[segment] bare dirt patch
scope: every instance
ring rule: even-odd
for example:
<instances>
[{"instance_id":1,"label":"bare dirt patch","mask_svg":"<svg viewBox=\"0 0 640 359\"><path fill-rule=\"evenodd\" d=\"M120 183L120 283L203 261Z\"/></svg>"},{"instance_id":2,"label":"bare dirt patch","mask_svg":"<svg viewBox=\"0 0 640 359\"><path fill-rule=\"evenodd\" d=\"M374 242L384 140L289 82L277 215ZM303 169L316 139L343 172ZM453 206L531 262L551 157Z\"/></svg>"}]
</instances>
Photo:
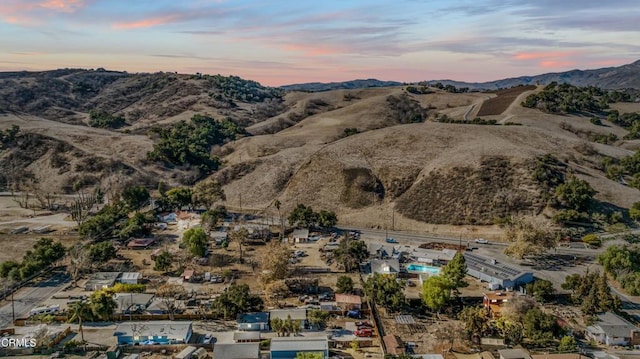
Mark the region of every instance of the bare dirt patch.
<instances>
[{"instance_id":1,"label":"bare dirt patch","mask_svg":"<svg viewBox=\"0 0 640 359\"><path fill-rule=\"evenodd\" d=\"M535 90L537 86L531 85L526 86L519 86L507 89L499 90L492 92L498 96L484 101L478 112L477 116L489 116L502 114L513 102L519 95L526 91Z\"/></svg>"}]
</instances>

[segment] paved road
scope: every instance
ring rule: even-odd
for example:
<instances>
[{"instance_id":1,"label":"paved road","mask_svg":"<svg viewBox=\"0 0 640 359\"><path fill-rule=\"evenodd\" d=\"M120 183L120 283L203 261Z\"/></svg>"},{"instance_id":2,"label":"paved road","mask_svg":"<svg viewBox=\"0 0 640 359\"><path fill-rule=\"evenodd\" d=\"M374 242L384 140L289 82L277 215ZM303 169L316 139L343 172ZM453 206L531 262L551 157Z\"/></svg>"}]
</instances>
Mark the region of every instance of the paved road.
<instances>
[{"instance_id":1,"label":"paved road","mask_svg":"<svg viewBox=\"0 0 640 359\"><path fill-rule=\"evenodd\" d=\"M49 278L45 279L38 283L35 283L31 286L24 287L14 294L14 302L16 318L22 318L28 315L30 310L40 305L41 302L48 299L53 295L64 288L71 280L66 273L53 273ZM9 299L0 309L0 328L4 328L12 324L12 306Z\"/></svg>"}]
</instances>

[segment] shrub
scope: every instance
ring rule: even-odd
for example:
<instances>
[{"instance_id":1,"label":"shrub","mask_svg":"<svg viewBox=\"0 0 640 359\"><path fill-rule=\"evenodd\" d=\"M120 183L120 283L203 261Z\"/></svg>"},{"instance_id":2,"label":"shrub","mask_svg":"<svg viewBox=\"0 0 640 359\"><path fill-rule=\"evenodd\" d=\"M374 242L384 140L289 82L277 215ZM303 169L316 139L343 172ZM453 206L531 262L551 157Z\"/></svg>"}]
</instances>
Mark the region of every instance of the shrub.
<instances>
[{"instance_id":1,"label":"shrub","mask_svg":"<svg viewBox=\"0 0 640 359\"><path fill-rule=\"evenodd\" d=\"M597 235L593 234L587 234L589 235L585 235L582 239L583 242L591 246L598 247L602 244L601 240Z\"/></svg>"}]
</instances>

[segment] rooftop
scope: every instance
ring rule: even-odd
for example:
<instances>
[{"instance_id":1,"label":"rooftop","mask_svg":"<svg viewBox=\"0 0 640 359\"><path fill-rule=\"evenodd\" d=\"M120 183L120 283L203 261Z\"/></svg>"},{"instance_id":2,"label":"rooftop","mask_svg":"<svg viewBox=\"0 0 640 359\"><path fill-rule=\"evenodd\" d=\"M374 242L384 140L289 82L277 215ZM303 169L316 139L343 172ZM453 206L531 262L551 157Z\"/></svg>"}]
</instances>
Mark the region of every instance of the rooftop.
<instances>
[{"instance_id":1,"label":"rooftop","mask_svg":"<svg viewBox=\"0 0 640 359\"><path fill-rule=\"evenodd\" d=\"M215 344L213 353L214 358L235 359L259 358L259 343L234 343L232 344Z\"/></svg>"},{"instance_id":2,"label":"rooftop","mask_svg":"<svg viewBox=\"0 0 640 359\"><path fill-rule=\"evenodd\" d=\"M337 294L335 296L335 302L338 303L358 304L358 305L362 304L362 299L361 297L357 295Z\"/></svg>"},{"instance_id":3,"label":"rooftop","mask_svg":"<svg viewBox=\"0 0 640 359\"><path fill-rule=\"evenodd\" d=\"M521 349L506 349L502 350L498 350L499 356L500 354L501 359L531 359L531 357L529 353L525 350Z\"/></svg>"},{"instance_id":4,"label":"rooftop","mask_svg":"<svg viewBox=\"0 0 640 359\"><path fill-rule=\"evenodd\" d=\"M398 273L400 269L399 259L389 259L381 260L375 259L371 261L371 273L379 273L383 274Z\"/></svg>"},{"instance_id":5,"label":"rooftop","mask_svg":"<svg viewBox=\"0 0 640 359\"><path fill-rule=\"evenodd\" d=\"M155 242L155 238L143 238L139 239L134 239L130 241L127 245L127 247L132 248L145 248L149 246Z\"/></svg>"},{"instance_id":6,"label":"rooftop","mask_svg":"<svg viewBox=\"0 0 640 359\"><path fill-rule=\"evenodd\" d=\"M631 336L631 332L636 331L640 331L640 329L631 323L619 316L611 312L597 315L598 321L592 326L587 326L587 331L594 333L606 334L610 336L623 338Z\"/></svg>"},{"instance_id":7,"label":"rooftop","mask_svg":"<svg viewBox=\"0 0 640 359\"><path fill-rule=\"evenodd\" d=\"M416 258L420 261L426 261L424 262L435 261L451 261L455 256L457 252L456 250L446 249L441 250L425 249L421 248L411 247L406 253Z\"/></svg>"},{"instance_id":8,"label":"rooftop","mask_svg":"<svg viewBox=\"0 0 640 359\"><path fill-rule=\"evenodd\" d=\"M117 310L122 311L129 309L133 305L141 305L145 307L150 304L154 296L153 294L139 293L115 293L114 299L118 305Z\"/></svg>"},{"instance_id":9,"label":"rooftop","mask_svg":"<svg viewBox=\"0 0 640 359\"><path fill-rule=\"evenodd\" d=\"M289 316L293 320L306 320L307 316L306 309L297 308L295 309L278 309L270 311L270 320L277 318L281 318L279 319L286 320Z\"/></svg>"},{"instance_id":10,"label":"rooftop","mask_svg":"<svg viewBox=\"0 0 640 359\"><path fill-rule=\"evenodd\" d=\"M269 313L267 312L257 312L253 313L247 313L239 314L238 317L237 322L240 323L268 323L269 321Z\"/></svg>"},{"instance_id":11,"label":"rooftop","mask_svg":"<svg viewBox=\"0 0 640 359\"><path fill-rule=\"evenodd\" d=\"M527 272L511 267L502 263L495 261L495 259L484 257L466 252L463 253L468 269L484 273L503 280L512 280Z\"/></svg>"},{"instance_id":12,"label":"rooftop","mask_svg":"<svg viewBox=\"0 0 640 359\"><path fill-rule=\"evenodd\" d=\"M568 353L564 353L566 354L537 354L531 355L531 359L588 359L589 357L580 354L574 353L575 354Z\"/></svg>"},{"instance_id":13,"label":"rooftop","mask_svg":"<svg viewBox=\"0 0 640 359\"><path fill-rule=\"evenodd\" d=\"M309 229L297 229L293 231L292 236L294 238L308 238L309 236Z\"/></svg>"},{"instance_id":14,"label":"rooftop","mask_svg":"<svg viewBox=\"0 0 640 359\"><path fill-rule=\"evenodd\" d=\"M261 333L257 331L252 331L248 332L234 332L233 336L233 340L237 342L239 341L254 340L258 340L258 342L261 338Z\"/></svg>"},{"instance_id":15,"label":"rooftop","mask_svg":"<svg viewBox=\"0 0 640 359\"><path fill-rule=\"evenodd\" d=\"M192 323L190 322L166 321L151 321L149 322L125 322L118 324L118 325L114 332L114 336L165 336L170 339L184 340L188 336Z\"/></svg>"},{"instance_id":16,"label":"rooftop","mask_svg":"<svg viewBox=\"0 0 640 359\"><path fill-rule=\"evenodd\" d=\"M513 298L515 294L515 292L511 292L501 291L500 292L496 292L484 293L484 296L489 300L507 300Z\"/></svg>"},{"instance_id":17,"label":"rooftop","mask_svg":"<svg viewBox=\"0 0 640 359\"><path fill-rule=\"evenodd\" d=\"M391 354L396 355L404 353L404 345L402 341L398 336L393 334L389 334L384 336L383 339L387 352Z\"/></svg>"},{"instance_id":18,"label":"rooftop","mask_svg":"<svg viewBox=\"0 0 640 359\"><path fill-rule=\"evenodd\" d=\"M278 351L294 351L304 349L304 351L327 351L329 347L328 342L328 337L324 336L318 336L316 337L276 337L271 339L271 352Z\"/></svg>"},{"instance_id":19,"label":"rooftop","mask_svg":"<svg viewBox=\"0 0 640 359\"><path fill-rule=\"evenodd\" d=\"M125 272L120 276L120 280L136 280L140 279L142 275L141 274L140 272Z\"/></svg>"}]
</instances>

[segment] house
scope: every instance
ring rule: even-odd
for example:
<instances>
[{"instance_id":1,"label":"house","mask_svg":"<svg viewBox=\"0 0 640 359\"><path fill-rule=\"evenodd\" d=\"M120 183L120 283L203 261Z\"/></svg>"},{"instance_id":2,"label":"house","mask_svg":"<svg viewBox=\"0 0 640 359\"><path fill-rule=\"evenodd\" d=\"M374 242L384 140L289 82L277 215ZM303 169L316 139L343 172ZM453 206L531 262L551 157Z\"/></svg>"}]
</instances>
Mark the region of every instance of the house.
<instances>
[{"instance_id":1,"label":"house","mask_svg":"<svg viewBox=\"0 0 640 359\"><path fill-rule=\"evenodd\" d=\"M531 357L533 359L589 359L589 357L580 354L574 353L568 353L564 354L532 354Z\"/></svg>"},{"instance_id":2,"label":"house","mask_svg":"<svg viewBox=\"0 0 640 359\"><path fill-rule=\"evenodd\" d=\"M382 274L397 275L400 271L400 265L398 259L389 259L383 260L375 259L371 261L371 274L377 273Z\"/></svg>"},{"instance_id":3,"label":"house","mask_svg":"<svg viewBox=\"0 0 640 359\"><path fill-rule=\"evenodd\" d=\"M89 279L84 286L86 291L94 291L109 288L113 286L120 275L120 272L96 272L91 275Z\"/></svg>"},{"instance_id":4,"label":"house","mask_svg":"<svg viewBox=\"0 0 640 359\"><path fill-rule=\"evenodd\" d=\"M176 223L177 221L177 217L176 213L170 212L172 213L166 212L165 212L157 215L157 217L160 222L169 223Z\"/></svg>"},{"instance_id":5,"label":"house","mask_svg":"<svg viewBox=\"0 0 640 359\"><path fill-rule=\"evenodd\" d=\"M372 258L379 259L395 258L399 259L400 253L396 250L394 246L386 244L374 243L368 243L367 247L370 254Z\"/></svg>"},{"instance_id":6,"label":"house","mask_svg":"<svg viewBox=\"0 0 640 359\"><path fill-rule=\"evenodd\" d=\"M506 303L514 298L516 294L513 292L502 292L498 292L484 293L483 298L483 306L487 309L490 316L494 319L500 317L501 310L504 303Z\"/></svg>"},{"instance_id":7,"label":"house","mask_svg":"<svg viewBox=\"0 0 640 359\"><path fill-rule=\"evenodd\" d=\"M248 331L269 331L269 313L265 312L257 312L255 313L247 313L239 314L237 320L239 330Z\"/></svg>"},{"instance_id":8,"label":"house","mask_svg":"<svg viewBox=\"0 0 640 359\"><path fill-rule=\"evenodd\" d=\"M121 274L119 278L119 282L125 284L138 284L142 276L140 272L125 272Z\"/></svg>"},{"instance_id":9,"label":"house","mask_svg":"<svg viewBox=\"0 0 640 359\"><path fill-rule=\"evenodd\" d=\"M500 359L532 359L530 355L527 350L521 349L505 349L501 350L498 350L499 358Z\"/></svg>"},{"instance_id":10,"label":"house","mask_svg":"<svg viewBox=\"0 0 640 359\"><path fill-rule=\"evenodd\" d=\"M438 250L419 248L411 247L408 251L404 252L405 256L411 257L415 262L425 263L435 265L445 265L454 258L458 251L449 249Z\"/></svg>"},{"instance_id":11,"label":"house","mask_svg":"<svg viewBox=\"0 0 640 359\"><path fill-rule=\"evenodd\" d=\"M298 353L316 353L321 355L321 358L325 359L329 358L329 348L328 337L324 336L320 336L316 337L276 337L271 339L271 344L270 351L272 359L295 359Z\"/></svg>"},{"instance_id":12,"label":"house","mask_svg":"<svg viewBox=\"0 0 640 359\"><path fill-rule=\"evenodd\" d=\"M306 309L300 308L296 308L292 309L274 309L269 312L269 320L271 321L278 318L284 321L290 318L291 320L295 321L299 321L303 329L307 321L307 316Z\"/></svg>"},{"instance_id":13,"label":"house","mask_svg":"<svg viewBox=\"0 0 640 359\"><path fill-rule=\"evenodd\" d=\"M192 335L192 322L166 321L150 321L148 322L125 322L118 325L114 332L114 336L116 336L118 345L133 345L143 343L178 344L187 344Z\"/></svg>"},{"instance_id":14,"label":"house","mask_svg":"<svg viewBox=\"0 0 640 359\"><path fill-rule=\"evenodd\" d=\"M621 346L640 345L640 329L623 318L611 312L608 312L603 314L598 314L596 324L586 327L586 337L599 343L608 345L609 346Z\"/></svg>"},{"instance_id":15,"label":"house","mask_svg":"<svg viewBox=\"0 0 640 359\"><path fill-rule=\"evenodd\" d=\"M168 313L167 309L167 305L160 299L158 298L154 298L145 309L145 312L149 314L159 315L162 314L166 314Z\"/></svg>"},{"instance_id":16,"label":"house","mask_svg":"<svg viewBox=\"0 0 640 359\"><path fill-rule=\"evenodd\" d=\"M154 296L153 294L139 293L116 293L114 296L117 306L116 313L127 314L131 312L143 311L150 305Z\"/></svg>"},{"instance_id":17,"label":"house","mask_svg":"<svg viewBox=\"0 0 640 359\"><path fill-rule=\"evenodd\" d=\"M293 243L303 243L308 241L309 237L309 229L297 229L293 231L292 236Z\"/></svg>"},{"instance_id":18,"label":"house","mask_svg":"<svg viewBox=\"0 0 640 359\"><path fill-rule=\"evenodd\" d=\"M467 266L467 274L477 279L488 283L488 287L493 290L498 289L516 288L531 282L534 280L533 273L524 271L520 269L508 266L493 259L466 252L463 253Z\"/></svg>"},{"instance_id":19,"label":"house","mask_svg":"<svg viewBox=\"0 0 640 359\"><path fill-rule=\"evenodd\" d=\"M390 354L396 355L405 354L405 348L404 344L400 338L396 335L392 334L388 334L383 337L383 341L386 349L386 352Z\"/></svg>"},{"instance_id":20,"label":"house","mask_svg":"<svg viewBox=\"0 0 640 359\"><path fill-rule=\"evenodd\" d=\"M336 294L335 299L336 305L344 310L360 310L362 306L362 299L359 295Z\"/></svg>"},{"instance_id":21,"label":"house","mask_svg":"<svg viewBox=\"0 0 640 359\"><path fill-rule=\"evenodd\" d=\"M214 346L213 356L214 358L235 359L259 359L260 357L259 343L228 343L220 344L216 343Z\"/></svg>"},{"instance_id":22,"label":"house","mask_svg":"<svg viewBox=\"0 0 640 359\"><path fill-rule=\"evenodd\" d=\"M150 246L155 243L156 239L154 238L141 238L137 239L133 239L127 243L127 248L130 249L146 249Z\"/></svg>"},{"instance_id":23,"label":"house","mask_svg":"<svg viewBox=\"0 0 640 359\"><path fill-rule=\"evenodd\" d=\"M189 282L193 280L194 279L195 271L196 270L190 269L185 269L182 276L183 280Z\"/></svg>"},{"instance_id":24,"label":"house","mask_svg":"<svg viewBox=\"0 0 640 359\"><path fill-rule=\"evenodd\" d=\"M177 359L190 359L195 355L192 355L196 352L197 348L193 346L188 346L185 348L172 358Z\"/></svg>"},{"instance_id":25,"label":"house","mask_svg":"<svg viewBox=\"0 0 640 359\"><path fill-rule=\"evenodd\" d=\"M233 337L234 342L237 343L259 343L261 340L261 333L256 331L251 331L249 332L234 332Z\"/></svg>"}]
</instances>

